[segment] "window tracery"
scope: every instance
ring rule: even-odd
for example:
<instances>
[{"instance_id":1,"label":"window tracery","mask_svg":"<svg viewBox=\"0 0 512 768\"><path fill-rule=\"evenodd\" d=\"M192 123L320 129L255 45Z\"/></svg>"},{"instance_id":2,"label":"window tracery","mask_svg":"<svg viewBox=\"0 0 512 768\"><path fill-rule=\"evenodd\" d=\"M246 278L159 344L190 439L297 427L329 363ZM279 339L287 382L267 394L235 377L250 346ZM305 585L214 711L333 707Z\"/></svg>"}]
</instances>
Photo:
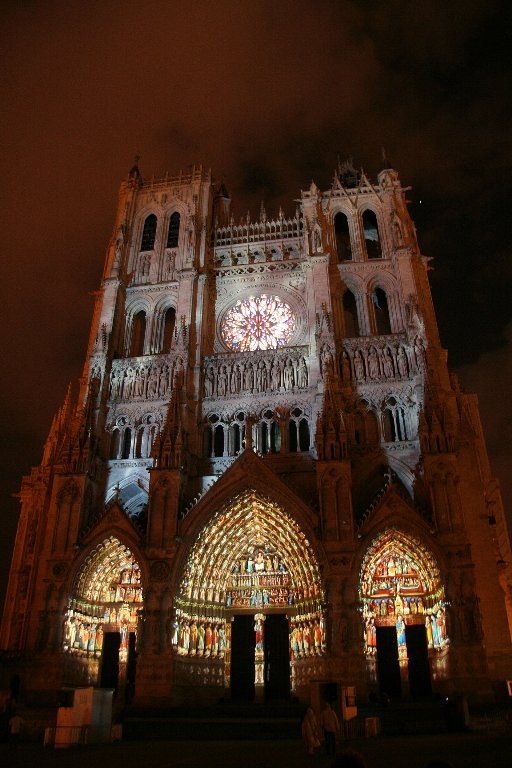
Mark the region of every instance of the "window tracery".
<instances>
[{"instance_id":1,"label":"window tracery","mask_svg":"<svg viewBox=\"0 0 512 768\"><path fill-rule=\"evenodd\" d=\"M221 338L228 348L238 352L275 349L287 345L296 330L296 321L293 311L289 305L277 296L265 294L257 296L253 296L238 301L224 316L221 327Z\"/></svg>"}]
</instances>

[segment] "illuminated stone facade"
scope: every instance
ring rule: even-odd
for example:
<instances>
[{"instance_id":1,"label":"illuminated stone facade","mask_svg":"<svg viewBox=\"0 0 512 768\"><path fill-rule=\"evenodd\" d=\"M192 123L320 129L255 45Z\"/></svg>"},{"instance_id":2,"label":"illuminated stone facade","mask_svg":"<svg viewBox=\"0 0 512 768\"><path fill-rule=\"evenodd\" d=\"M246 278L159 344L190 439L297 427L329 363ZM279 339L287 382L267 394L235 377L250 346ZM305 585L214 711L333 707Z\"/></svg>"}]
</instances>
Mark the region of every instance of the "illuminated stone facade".
<instances>
[{"instance_id":1,"label":"illuminated stone facade","mask_svg":"<svg viewBox=\"0 0 512 768\"><path fill-rule=\"evenodd\" d=\"M385 167L374 182L348 164L337 169L330 189L302 191L295 215L234 222L228 192L201 169L145 183L136 165L121 186L113 235L109 244L77 400L69 392L52 425L41 462L21 483L21 512L1 633L5 674L19 673L26 698L50 700L63 684L116 686L118 699L146 705L188 701L308 698L312 679L354 684L361 698L385 692L394 697L465 693L475 699L503 693L512 673L510 614L510 547L498 484L491 475L475 396L462 393L441 347L427 277L428 259L421 255L397 172Z\"/></svg>"}]
</instances>

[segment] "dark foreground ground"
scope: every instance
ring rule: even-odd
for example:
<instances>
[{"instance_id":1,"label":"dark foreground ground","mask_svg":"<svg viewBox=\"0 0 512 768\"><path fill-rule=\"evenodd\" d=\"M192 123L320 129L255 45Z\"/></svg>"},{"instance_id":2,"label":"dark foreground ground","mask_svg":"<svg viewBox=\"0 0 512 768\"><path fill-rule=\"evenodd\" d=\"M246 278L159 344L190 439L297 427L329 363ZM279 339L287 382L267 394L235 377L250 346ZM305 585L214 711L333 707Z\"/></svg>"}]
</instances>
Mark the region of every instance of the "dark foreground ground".
<instances>
[{"instance_id":1,"label":"dark foreground ground","mask_svg":"<svg viewBox=\"0 0 512 768\"><path fill-rule=\"evenodd\" d=\"M307 755L299 738L277 741L131 741L122 741L110 744L57 749L37 743L20 743L15 749L8 745L0 744L0 765L8 768L42 768L49 766L60 768L167 768L277 768L329 768L332 762L320 749L313 758ZM446 760L452 768L512 768L512 735L508 728L486 729L451 734L393 737L379 736L371 738L350 739L338 745L338 752L346 745L360 752L364 757L368 768L425 768L433 758Z\"/></svg>"}]
</instances>

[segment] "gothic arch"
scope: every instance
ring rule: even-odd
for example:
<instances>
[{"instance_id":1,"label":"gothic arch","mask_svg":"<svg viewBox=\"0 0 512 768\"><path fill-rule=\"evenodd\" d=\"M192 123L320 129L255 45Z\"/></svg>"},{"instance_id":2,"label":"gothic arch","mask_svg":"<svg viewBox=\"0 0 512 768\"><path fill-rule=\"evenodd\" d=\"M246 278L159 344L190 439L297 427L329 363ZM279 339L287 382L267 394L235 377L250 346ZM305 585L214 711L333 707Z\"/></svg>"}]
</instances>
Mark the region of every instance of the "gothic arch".
<instances>
[{"instance_id":1,"label":"gothic arch","mask_svg":"<svg viewBox=\"0 0 512 768\"><path fill-rule=\"evenodd\" d=\"M140 558L133 546L129 546L114 534L106 534L104 538L92 544L78 564L72 578L64 620L63 649L65 653L78 656L78 662L75 666L76 673L80 674L80 666L87 671L88 680L98 672L98 661L102 655L106 633L114 633L119 639L119 662L127 661L130 634L136 635L140 613L143 605L143 594Z\"/></svg>"},{"instance_id":2,"label":"gothic arch","mask_svg":"<svg viewBox=\"0 0 512 768\"><path fill-rule=\"evenodd\" d=\"M142 233L139 251L147 251L154 250L155 246L158 226L158 216L154 213L149 213L144 219L142 223Z\"/></svg>"},{"instance_id":3,"label":"gothic arch","mask_svg":"<svg viewBox=\"0 0 512 768\"><path fill-rule=\"evenodd\" d=\"M343 320L344 337L359 337L361 334L360 330L361 326L361 321L359 317L357 297L348 287L344 292L341 300Z\"/></svg>"},{"instance_id":4,"label":"gothic arch","mask_svg":"<svg viewBox=\"0 0 512 768\"><path fill-rule=\"evenodd\" d=\"M146 350L146 342L150 328L151 306L148 300L142 297L137 297L134 301L129 304L126 309L125 332L125 353L127 357L137 357L145 354Z\"/></svg>"},{"instance_id":5,"label":"gothic arch","mask_svg":"<svg viewBox=\"0 0 512 768\"><path fill-rule=\"evenodd\" d=\"M311 657L322 656L325 652L325 618L323 612L324 590L317 556L305 533L294 518L285 512L279 504L253 489L247 488L224 501L220 508L196 529L194 540L182 559L176 581L175 612L171 644L178 657L203 658L208 665L215 658L220 666L224 686L228 683L230 672L230 616L241 613L254 614L255 623L264 621L266 613L279 611L287 615L289 622L291 674L293 680L295 667ZM256 683L258 679L258 657L255 659Z\"/></svg>"},{"instance_id":6,"label":"gothic arch","mask_svg":"<svg viewBox=\"0 0 512 768\"><path fill-rule=\"evenodd\" d=\"M383 258L382 228L379 215L372 207L367 206L360 211L362 232L366 258L369 260Z\"/></svg>"},{"instance_id":7,"label":"gothic arch","mask_svg":"<svg viewBox=\"0 0 512 768\"><path fill-rule=\"evenodd\" d=\"M367 284L367 294L370 306L367 308L369 309L370 321L373 327L373 333L380 335L385 335L395 333L401 330L402 326L398 298L398 289L395 280L389 274L382 272L372 277ZM379 301L379 294L384 299ZM378 311L382 316L380 319L378 313Z\"/></svg>"},{"instance_id":8,"label":"gothic arch","mask_svg":"<svg viewBox=\"0 0 512 768\"><path fill-rule=\"evenodd\" d=\"M332 213L332 223L336 248L337 262L352 261L355 253L354 242L355 235L352 212L347 211L342 207L337 207Z\"/></svg>"},{"instance_id":9,"label":"gothic arch","mask_svg":"<svg viewBox=\"0 0 512 768\"><path fill-rule=\"evenodd\" d=\"M177 248L182 234L183 228L182 223L183 215L181 211L174 209L167 214L165 223L166 239L166 248Z\"/></svg>"},{"instance_id":10,"label":"gothic arch","mask_svg":"<svg viewBox=\"0 0 512 768\"><path fill-rule=\"evenodd\" d=\"M376 679L376 657L378 653L378 628L391 628L396 629L398 660L403 681L408 664L407 626L423 627L429 654L445 655L449 645L449 639L446 629L446 609L445 588L436 558L432 550L416 536L397 527L388 527L375 536L365 551L361 562L359 582L359 597L362 609L364 649L371 678ZM436 667L438 671L443 667L437 662Z\"/></svg>"}]
</instances>

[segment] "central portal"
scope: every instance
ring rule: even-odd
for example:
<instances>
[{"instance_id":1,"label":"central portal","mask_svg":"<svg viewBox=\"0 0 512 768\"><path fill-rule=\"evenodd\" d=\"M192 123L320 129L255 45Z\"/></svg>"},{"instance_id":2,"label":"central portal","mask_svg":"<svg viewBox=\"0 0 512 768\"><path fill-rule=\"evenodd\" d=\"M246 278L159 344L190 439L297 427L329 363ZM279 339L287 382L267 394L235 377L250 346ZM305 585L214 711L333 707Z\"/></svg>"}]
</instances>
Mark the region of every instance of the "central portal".
<instances>
[{"instance_id":1,"label":"central portal","mask_svg":"<svg viewBox=\"0 0 512 768\"><path fill-rule=\"evenodd\" d=\"M277 614L235 615L232 620L231 637L231 697L233 701L242 702L263 701L272 702L289 699L290 693L289 626L286 614Z\"/></svg>"},{"instance_id":2,"label":"central portal","mask_svg":"<svg viewBox=\"0 0 512 768\"><path fill-rule=\"evenodd\" d=\"M326 652L324 606L325 600L317 559L306 535L297 522L275 503L247 489L221 507L196 534L194 543L184 558L179 589L174 601L171 642L176 654L175 670L182 697L192 696L191 686L203 686L206 700L228 696L234 701L284 701L302 685L308 686L308 675L319 674L312 658L322 657Z\"/></svg>"}]
</instances>

